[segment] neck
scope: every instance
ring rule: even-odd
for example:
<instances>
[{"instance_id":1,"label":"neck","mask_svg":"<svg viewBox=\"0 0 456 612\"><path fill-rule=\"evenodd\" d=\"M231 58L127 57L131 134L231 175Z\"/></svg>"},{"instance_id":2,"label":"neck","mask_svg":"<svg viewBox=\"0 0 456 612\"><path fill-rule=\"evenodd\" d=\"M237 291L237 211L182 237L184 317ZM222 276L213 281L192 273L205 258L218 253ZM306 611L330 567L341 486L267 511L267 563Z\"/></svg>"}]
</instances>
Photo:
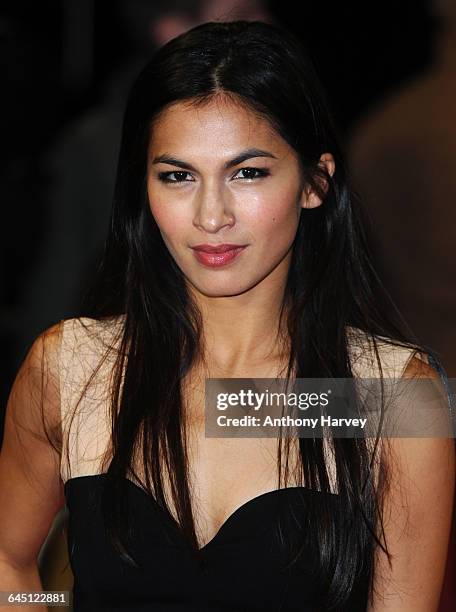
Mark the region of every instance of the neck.
<instances>
[{"instance_id":1,"label":"neck","mask_svg":"<svg viewBox=\"0 0 456 612\"><path fill-rule=\"evenodd\" d=\"M202 314L204 335L203 341L205 358L211 369L227 375L242 377L248 372L283 359L287 351L286 312L279 330L279 317L284 293L289 261L286 257L266 278L250 289L238 295L219 297L210 297L192 290L193 295Z\"/></svg>"}]
</instances>

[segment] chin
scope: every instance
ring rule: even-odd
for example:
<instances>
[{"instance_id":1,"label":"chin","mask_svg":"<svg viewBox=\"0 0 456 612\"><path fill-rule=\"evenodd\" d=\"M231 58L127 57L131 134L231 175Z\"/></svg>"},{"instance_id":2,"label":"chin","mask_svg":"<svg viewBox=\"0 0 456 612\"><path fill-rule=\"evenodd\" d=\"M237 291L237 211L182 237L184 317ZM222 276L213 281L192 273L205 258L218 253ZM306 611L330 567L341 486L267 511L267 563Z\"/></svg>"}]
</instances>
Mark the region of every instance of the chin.
<instances>
[{"instance_id":1,"label":"chin","mask_svg":"<svg viewBox=\"0 0 456 612\"><path fill-rule=\"evenodd\" d=\"M242 282L238 279L233 279L233 283L223 279L213 282L198 282L192 279L188 279L191 285L196 288L197 291L207 297L230 297L242 294L246 292L253 287L257 283Z\"/></svg>"},{"instance_id":2,"label":"chin","mask_svg":"<svg viewBox=\"0 0 456 612\"><path fill-rule=\"evenodd\" d=\"M267 278L270 274L270 270L265 270L263 274L247 274L245 269L242 279L239 273L233 270L233 274L220 274L214 273L202 279L199 275L187 275L188 282L199 292L208 297L231 297L244 294L250 291Z\"/></svg>"}]
</instances>

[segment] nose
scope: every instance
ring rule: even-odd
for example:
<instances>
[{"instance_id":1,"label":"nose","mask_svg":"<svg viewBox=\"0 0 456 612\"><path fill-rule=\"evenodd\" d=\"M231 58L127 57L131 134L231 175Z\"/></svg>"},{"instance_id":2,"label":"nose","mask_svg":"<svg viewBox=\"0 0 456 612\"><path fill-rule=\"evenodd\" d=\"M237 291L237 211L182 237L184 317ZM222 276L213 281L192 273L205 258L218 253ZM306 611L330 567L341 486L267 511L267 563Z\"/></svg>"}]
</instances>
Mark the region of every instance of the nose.
<instances>
[{"instance_id":1,"label":"nose","mask_svg":"<svg viewBox=\"0 0 456 612\"><path fill-rule=\"evenodd\" d=\"M193 223L198 228L210 233L215 233L226 226L231 227L235 224L234 214L231 209L230 196L222 186L218 185L215 182L202 185L195 199L195 211Z\"/></svg>"}]
</instances>

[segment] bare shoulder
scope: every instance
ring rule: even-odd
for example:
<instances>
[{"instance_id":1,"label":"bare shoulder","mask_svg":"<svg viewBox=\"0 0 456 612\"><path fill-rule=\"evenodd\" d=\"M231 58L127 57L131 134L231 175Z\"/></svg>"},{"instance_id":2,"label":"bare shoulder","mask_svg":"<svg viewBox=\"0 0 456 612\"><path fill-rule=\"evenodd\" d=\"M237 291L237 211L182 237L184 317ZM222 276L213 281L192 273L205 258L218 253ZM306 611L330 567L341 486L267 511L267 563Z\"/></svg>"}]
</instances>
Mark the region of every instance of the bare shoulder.
<instances>
[{"instance_id":1,"label":"bare shoulder","mask_svg":"<svg viewBox=\"0 0 456 612\"><path fill-rule=\"evenodd\" d=\"M4 559L18 567L29 567L33 563L48 532L55 514L64 502L60 471L60 448L61 442L60 415L59 357L62 325L60 321L43 332L34 340L21 364L13 383L7 402L3 442L0 454L0 524L4 527L0 531L0 558Z\"/></svg>"},{"instance_id":2,"label":"bare shoulder","mask_svg":"<svg viewBox=\"0 0 456 612\"><path fill-rule=\"evenodd\" d=\"M428 356L425 354L417 351L413 351L402 374L402 378L428 378L437 380L441 377L434 367L430 365Z\"/></svg>"},{"instance_id":3,"label":"bare shoulder","mask_svg":"<svg viewBox=\"0 0 456 612\"><path fill-rule=\"evenodd\" d=\"M63 331L63 350L83 351L92 349L96 351L100 349L105 348L117 339L123 330L125 319L125 315L119 315L98 319L84 316L66 319L62 321Z\"/></svg>"},{"instance_id":4,"label":"bare shoulder","mask_svg":"<svg viewBox=\"0 0 456 612\"><path fill-rule=\"evenodd\" d=\"M435 370L430 366L426 367L428 363L427 356L418 350L416 346L405 342L400 342L388 337L371 333L349 325L346 330L351 364L355 376L370 378L389 378L398 379L405 375L407 377L416 377L420 372L424 378L427 372L431 378L435 376Z\"/></svg>"},{"instance_id":5,"label":"bare shoulder","mask_svg":"<svg viewBox=\"0 0 456 612\"><path fill-rule=\"evenodd\" d=\"M453 437L406 437L388 439L388 455L390 470L390 484L384 500L384 534L393 560L390 566L383 552L377 551L375 577L375 596L368 609L373 612L391 612L398 609L422 611L437 610L445 570L452 514L455 483L455 446ZM415 351L410 353L402 373L403 379L431 379L441 385L440 375L430 363L426 354ZM446 410L446 397L441 393L441 409Z\"/></svg>"},{"instance_id":6,"label":"bare shoulder","mask_svg":"<svg viewBox=\"0 0 456 612\"><path fill-rule=\"evenodd\" d=\"M61 346L63 322L60 321L45 330L34 339L21 364L13 384L9 399L11 417L20 425L26 424L37 433L45 433L43 428L52 433L53 438L58 442L60 423L60 350Z\"/></svg>"},{"instance_id":7,"label":"bare shoulder","mask_svg":"<svg viewBox=\"0 0 456 612\"><path fill-rule=\"evenodd\" d=\"M62 335L62 332L64 321L60 321L46 329L35 338L28 352L27 353L23 363L29 366L38 366L45 361L51 365L57 366L58 361L58 357Z\"/></svg>"}]
</instances>

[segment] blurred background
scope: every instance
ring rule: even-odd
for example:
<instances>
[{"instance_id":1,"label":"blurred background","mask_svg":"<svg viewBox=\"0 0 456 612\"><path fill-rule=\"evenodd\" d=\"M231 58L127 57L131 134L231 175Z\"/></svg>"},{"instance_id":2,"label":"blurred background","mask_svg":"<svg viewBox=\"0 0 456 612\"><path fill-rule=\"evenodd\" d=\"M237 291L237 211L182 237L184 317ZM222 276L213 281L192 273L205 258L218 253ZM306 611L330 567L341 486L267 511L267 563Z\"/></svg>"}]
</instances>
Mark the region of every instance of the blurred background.
<instances>
[{"instance_id":1,"label":"blurred background","mask_svg":"<svg viewBox=\"0 0 456 612\"><path fill-rule=\"evenodd\" d=\"M201 22L218 19L260 19L285 25L304 41L326 89L352 171L354 184L369 212L376 263L393 298L419 340L437 351L449 376L456 378L456 275L453 256L456 237L456 0L384 0L380 3L351 1L342 2L257 0L2 0L0 7L0 53L2 70L0 180L3 217L0 227L0 331L2 376L0 386L0 440L7 398L14 376L32 341L42 330L63 318L75 316L92 274L107 231L123 107L131 81L153 51L171 38ZM454 550L450 558L440 612L456 610ZM42 571L53 574L49 562Z\"/></svg>"}]
</instances>

